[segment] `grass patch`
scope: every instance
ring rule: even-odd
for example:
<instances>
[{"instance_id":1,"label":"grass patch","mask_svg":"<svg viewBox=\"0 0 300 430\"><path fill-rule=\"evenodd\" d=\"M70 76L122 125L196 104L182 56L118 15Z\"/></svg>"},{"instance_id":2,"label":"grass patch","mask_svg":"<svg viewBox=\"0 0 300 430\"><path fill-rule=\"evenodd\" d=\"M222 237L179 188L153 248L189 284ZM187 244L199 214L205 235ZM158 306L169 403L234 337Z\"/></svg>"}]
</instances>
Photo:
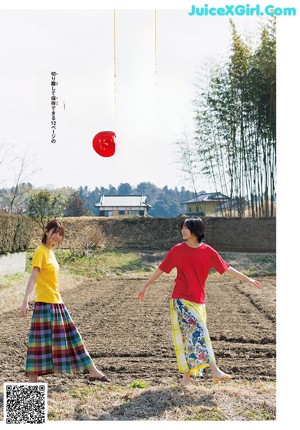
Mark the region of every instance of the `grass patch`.
<instances>
[{"instance_id":1,"label":"grass patch","mask_svg":"<svg viewBox=\"0 0 300 430\"><path fill-rule=\"evenodd\" d=\"M101 385L99 386L95 386L79 388L73 388L69 389L69 393L72 398L80 399L82 400L88 397L98 391L100 391L104 388Z\"/></svg>"},{"instance_id":2,"label":"grass patch","mask_svg":"<svg viewBox=\"0 0 300 430\"><path fill-rule=\"evenodd\" d=\"M226 419L225 415L217 408L209 408L207 407L202 410L198 412L193 416L185 419L187 421L225 421Z\"/></svg>"},{"instance_id":3,"label":"grass patch","mask_svg":"<svg viewBox=\"0 0 300 430\"><path fill-rule=\"evenodd\" d=\"M55 412L51 411L49 413L48 411L47 419L50 421L55 421L60 419L60 418Z\"/></svg>"},{"instance_id":4,"label":"grass patch","mask_svg":"<svg viewBox=\"0 0 300 430\"><path fill-rule=\"evenodd\" d=\"M274 416L270 413L266 411L262 410L258 410L252 409L254 410L250 410L245 414L245 418L250 421L265 421L274 420Z\"/></svg>"},{"instance_id":5,"label":"grass patch","mask_svg":"<svg viewBox=\"0 0 300 430\"><path fill-rule=\"evenodd\" d=\"M56 250L56 257L60 266L60 269L68 273L81 276L94 278L106 276L122 276L130 274L130 275L141 276L153 271L155 267L152 262L145 261L144 257L138 253L124 250L93 250L87 255L73 253L68 250ZM31 267L32 256L32 252L27 257L28 263L27 267Z\"/></svg>"},{"instance_id":6,"label":"grass patch","mask_svg":"<svg viewBox=\"0 0 300 430\"><path fill-rule=\"evenodd\" d=\"M18 274L4 275L0 277L0 289L3 288L9 288L13 287L17 284L26 283L27 281L28 275L25 273L16 273Z\"/></svg>"},{"instance_id":7,"label":"grass patch","mask_svg":"<svg viewBox=\"0 0 300 430\"><path fill-rule=\"evenodd\" d=\"M129 388L146 388L149 384L139 380L137 381L133 381L129 386Z\"/></svg>"},{"instance_id":8,"label":"grass patch","mask_svg":"<svg viewBox=\"0 0 300 430\"><path fill-rule=\"evenodd\" d=\"M60 249L55 252L61 270L73 275L94 278L106 276L109 277L148 277L163 259L166 253L164 252L137 252L126 250L100 248L91 251L86 255L78 254L65 249ZM276 276L276 254L236 253L226 252L221 255L233 267L249 276ZM30 272L33 252L27 252L27 271ZM216 275L212 269L211 276Z\"/></svg>"},{"instance_id":9,"label":"grass patch","mask_svg":"<svg viewBox=\"0 0 300 430\"><path fill-rule=\"evenodd\" d=\"M224 259L237 270L242 272L248 276L276 276L276 253L244 253L226 252L220 253Z\"/></svg>"}]
</instances>

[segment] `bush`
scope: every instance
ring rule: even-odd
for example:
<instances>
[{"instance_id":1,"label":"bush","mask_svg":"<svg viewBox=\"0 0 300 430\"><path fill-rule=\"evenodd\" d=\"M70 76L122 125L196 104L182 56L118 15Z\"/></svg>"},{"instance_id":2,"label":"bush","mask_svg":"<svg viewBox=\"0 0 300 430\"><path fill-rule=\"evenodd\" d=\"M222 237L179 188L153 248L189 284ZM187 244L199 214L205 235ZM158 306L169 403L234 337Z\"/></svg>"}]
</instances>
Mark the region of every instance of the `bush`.
<instances>
[{"instance_id":1,"label":"bush","mask_svg":"<svg viewBox=\"0 0 300 430\"><path fill-rule=\"evenodd\" d=\"M28 216L5 214L0 214L0 254L25 251L29 246L31 238L33 227L33 222Z\"/></svg>"},{"instance_id":2,"label":"bush","mask_svg":"<svg viewBox=\"0 0 300 430\"><path fill-rule=\"evenodd\" d=\"M79 232L75 232L71 233L71 237L69 237L69 248L72 254L88 255L91 250L94 250L101 246L105 246L105 237L101 229L96 226L86 226Z\"/></svg>"}]
</instances>

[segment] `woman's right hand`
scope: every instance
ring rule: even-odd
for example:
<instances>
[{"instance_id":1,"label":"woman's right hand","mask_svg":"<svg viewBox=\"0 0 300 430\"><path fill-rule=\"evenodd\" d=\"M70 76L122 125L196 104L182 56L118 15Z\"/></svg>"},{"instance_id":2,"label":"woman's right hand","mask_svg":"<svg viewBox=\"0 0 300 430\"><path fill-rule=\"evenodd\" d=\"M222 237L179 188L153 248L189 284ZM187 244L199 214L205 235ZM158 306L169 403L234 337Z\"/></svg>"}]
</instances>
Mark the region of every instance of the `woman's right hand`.
<instances>
[{"instance_id":1,"label":"woman's right hand","mask_svg":"<svg viewBox=\"0 0 300 430\"><path fill-rule=\"evenodd\" d=\"M29 311L29 307L28 302L23 302L21 308L20 307L20 312L22 317L27 317Z\"/></svg>"},{"instance_id":2,"label":"woman's right hand","mask_svg":"<svg viewBox=\"0 0 300 430\"><path fill-rule=\"evenodd\" d=\"M144 286L140 291L138 295L138 299L140 300L144 300L145 297L145 293L146 289Z\"/></svg>"},{"instance_id":3,"label":"woman's right hand","mask_svg":"<svg viewBox=\"0 0 300 430\"><path fill-rule=\"evenodd\" d=\"M146 282L143 287L140 291L138 295L138 299L142 301L145 297L145 293L147 289L155 280L159 278L159 277L163 272L161 269L157 268Z\"/></svg>"}]
</instances>

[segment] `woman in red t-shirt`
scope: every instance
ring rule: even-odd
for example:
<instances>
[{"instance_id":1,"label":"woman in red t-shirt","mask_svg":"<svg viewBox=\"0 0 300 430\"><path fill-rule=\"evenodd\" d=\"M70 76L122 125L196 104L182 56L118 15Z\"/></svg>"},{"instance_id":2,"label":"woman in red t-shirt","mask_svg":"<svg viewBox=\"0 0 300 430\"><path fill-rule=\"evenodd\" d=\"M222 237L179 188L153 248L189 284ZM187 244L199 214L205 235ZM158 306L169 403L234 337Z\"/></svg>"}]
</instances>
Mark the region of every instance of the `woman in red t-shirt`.
<instances>
[{"instance_id":1,"label":"woman in red t-shirt","mask_svg":"<svg viewBox=\"0 0 300 430\"><path fill-rule=\"evenodd\" d=\"M174 267L178 270L173 291L170 302L170 308L172 324L172 331L179 372L183 374L182 385L186 386L191 383L190 375L197 376L206 367L210 367L212 374L213 382L228 381L233 378L219 369L216 363L206 323L205 296L205 284L209 271L213 268L221 274L225 272L241 280L252 284L258 288L262 287L261 283L248 277L234 269L212 248L203 242L204 238L205 226L203 220L199 218L189 218L181 223L181 230L184 242L176 245L170 250L165 258L144 285L138 295L139 300L144 300L147 288L164 272L169 274Z\"/></svg>"}]
</instances>

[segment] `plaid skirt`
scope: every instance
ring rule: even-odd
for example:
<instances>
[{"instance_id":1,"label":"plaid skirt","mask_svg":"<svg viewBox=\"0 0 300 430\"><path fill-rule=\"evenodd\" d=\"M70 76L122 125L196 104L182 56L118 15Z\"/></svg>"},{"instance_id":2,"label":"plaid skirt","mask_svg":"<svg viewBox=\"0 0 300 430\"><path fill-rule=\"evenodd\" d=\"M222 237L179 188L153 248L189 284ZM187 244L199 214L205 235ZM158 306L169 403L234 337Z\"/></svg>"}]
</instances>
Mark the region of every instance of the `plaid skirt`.
<instances>
[{"instance_id":1,"label":"plaid skirt","mask_svg":"<svg viewBox=\"0 0 300 430\"><path fill-rule=\"evenodd\" d=\"M191 375L197 376L202 374L203 368L208 367L210 363L215 362L212 346L206 324L206 313L205 304L198 304L182 299L170 299L170 309L172 325L172 333L179 372L184 373L190 371Z\"/></svg>"},{"instance_id":2,"label":"plaid skirt","mask_svg":"<svg viewBox=\"0 0 300 430\"><path fill-rule=\"evenodd\" d=\"M51 373L70 373L90 367L93 363L91 358L84 345L81 337L64 304L52 304L40 302L36 302L34 307L29 336L26 365L26 375L43 375Z\"/></svg>"}]
</instances>

